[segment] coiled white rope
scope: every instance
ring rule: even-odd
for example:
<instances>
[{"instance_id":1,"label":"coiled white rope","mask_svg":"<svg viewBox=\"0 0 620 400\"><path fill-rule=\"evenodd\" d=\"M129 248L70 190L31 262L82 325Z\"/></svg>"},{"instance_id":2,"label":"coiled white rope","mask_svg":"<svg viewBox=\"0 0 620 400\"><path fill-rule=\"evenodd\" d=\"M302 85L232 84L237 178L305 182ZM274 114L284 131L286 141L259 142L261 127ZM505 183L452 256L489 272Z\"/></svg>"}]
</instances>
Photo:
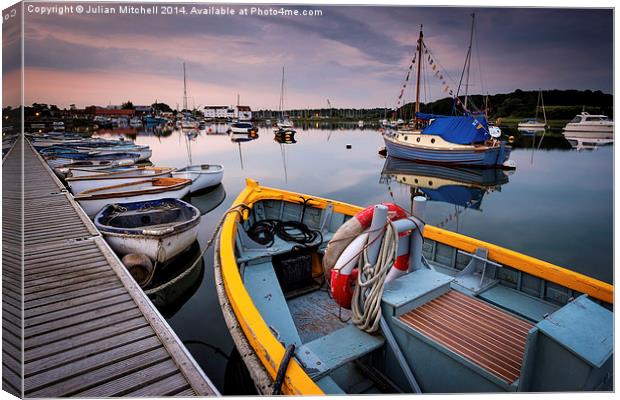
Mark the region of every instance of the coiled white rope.
<instances>
[{"instance_id":1,"label":"coiled white rope","mask_svg":"<svg viewBox=\"0 0 620 400\"><path fill-rule=\"evenodd\" d=\"M398 241L398 233L392 221L388 221L379 253L375 264L371 265L368 261L367 247L365 248L359 260L358 267L358 276L353 295L351 308L352 312L352 322L360 329L370 333L374 332L378 330L381 317L381 300L386 277L393 265L397 257Z\"/></svg>"}]
</instances>

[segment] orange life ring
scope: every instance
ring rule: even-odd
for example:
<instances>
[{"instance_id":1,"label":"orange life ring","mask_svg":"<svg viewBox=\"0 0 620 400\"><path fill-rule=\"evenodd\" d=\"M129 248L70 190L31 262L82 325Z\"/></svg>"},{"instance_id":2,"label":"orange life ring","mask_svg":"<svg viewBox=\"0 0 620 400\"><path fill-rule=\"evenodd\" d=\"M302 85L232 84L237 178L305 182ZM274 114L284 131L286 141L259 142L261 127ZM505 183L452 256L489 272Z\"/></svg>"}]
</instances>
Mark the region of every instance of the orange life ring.
<instances>
[{"instance_id":1,"label":"orange life ring","mask_svg":"<svg viewBox=\"0 0 620 400\"><path fill-rule=\"evenodd\" d=\"M323 260L324 269L326 276L330 281L331 293L335 301L344 308L350 309L354 285L357 279L357 262L367 241L368 234L364 232L370 227L374 212L374 205L366 208L358 213L339 228L328 244ZM406 211L394 203L382 203L388 210L388 218L393 221L408 217ZM409 266L409 254L402 254L397 257L393 267L406 272Z\"/></svg>"}]
</instances>

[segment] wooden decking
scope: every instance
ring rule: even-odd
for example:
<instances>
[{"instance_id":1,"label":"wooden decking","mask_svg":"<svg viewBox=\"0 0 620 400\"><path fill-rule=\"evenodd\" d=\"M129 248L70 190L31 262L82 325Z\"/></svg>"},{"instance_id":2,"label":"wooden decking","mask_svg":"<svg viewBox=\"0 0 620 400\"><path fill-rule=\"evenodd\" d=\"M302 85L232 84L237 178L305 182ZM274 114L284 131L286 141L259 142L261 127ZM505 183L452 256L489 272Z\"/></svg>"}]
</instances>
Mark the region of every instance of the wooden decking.
<instances>
[{"instance_id":1,"label":"wooden decking","mask_svg":"<svg viewBox=\"0 0 620 400\"><path fill-rule=\"evenodd\" d=\"M218 395L217 391L155 308L129 274L69 193L27 142L24 146L24 217L23 325L24 397L47 397L168 396Z\"/></svg>"},{"instance_id":2,"label":"wooden decking","mask_svg":"<svg viewBox=\"0 0 620 400\"><path fill-rule=\"evenodd\" d=\"M23 276L21 270L23 251L22 245L23 241L21 232L22 218L21 182L22 184L21 142L17 142L3 160L2 169L2 312L2 389L20 398L22 394L22 373L23 353L22 349L23 309L22 305L23 289Z\"/></svg>"},{"instance_id":3,"label":"wooden decking","mask_svg":"<svg viewBox=\"0 0 620 400\"><path fill-rule=\"evenodd\" d=\"M524 354L524 350L528 332L532 328L532 324L501 311L477 299L472 298L454 290L452 290L435 299L401 316L401 321L429 337L510 384L514 382L519 377Z\"/></svg>"}]
</instances>

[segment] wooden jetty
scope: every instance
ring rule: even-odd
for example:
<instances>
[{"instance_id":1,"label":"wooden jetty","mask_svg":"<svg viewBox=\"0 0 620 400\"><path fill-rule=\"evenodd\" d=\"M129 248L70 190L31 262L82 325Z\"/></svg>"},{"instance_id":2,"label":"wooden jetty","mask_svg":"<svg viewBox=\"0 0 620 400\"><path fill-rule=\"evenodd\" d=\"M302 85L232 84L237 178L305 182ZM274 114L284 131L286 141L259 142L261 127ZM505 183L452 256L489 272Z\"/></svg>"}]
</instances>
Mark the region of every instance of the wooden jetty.
<instances>
[{"instance_id":1,"label":"wooden jetty","mask_svg":"<svg viewBox=\"0 0 620 400\"><path fill-rule=\"evenodd\" d=\"M3 308L3 389L21 397L59 397L64 396L87 397L129 396L213 396L219 393L169 326L100 235L92 223L46 164L27 142L18 141L3 162ZM21 183L21 165L23 165L23 187ZM23 258L23 276L19 265ZM19 197L24 198L23 209Z\"/></svg>"}]
</instances>

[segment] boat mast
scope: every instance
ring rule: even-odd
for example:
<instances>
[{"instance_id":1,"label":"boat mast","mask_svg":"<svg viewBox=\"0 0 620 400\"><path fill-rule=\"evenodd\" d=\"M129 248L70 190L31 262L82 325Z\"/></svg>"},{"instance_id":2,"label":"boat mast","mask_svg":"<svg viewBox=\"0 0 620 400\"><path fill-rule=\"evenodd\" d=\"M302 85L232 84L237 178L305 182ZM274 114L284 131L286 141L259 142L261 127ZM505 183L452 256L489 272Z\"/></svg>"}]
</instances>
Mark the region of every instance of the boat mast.
<instances>
[{"instance_id":1,"label":"boat mast","mask_svg":"<svg viewBox=\"0 0 620 400\"><path fill-rule=\"evenodd\" d=\"M541 97L541 90L539 87L539 92L537 96L537 102L535 114L535 119L537 122L538 118L538 113L540 105Z\"/></svg>"},{"instance_id":2,"label":"boat mast","mask_svg":"<svg viewBox=\"0 0 620 400\"><path fill-rule=\"evenodd\" d=\"M547 122L545 109L544 106L544 102L543 98L542 89L540 89L540 95L541 105L543 113L544 120L545 126Z\"/></svg>"},{"instance_id":3,"label":"boat mast","mask_svg":"<svg viewBox=\"0 0 620 400\"><path fill-rule=\"evenodd\" d=\"M470 75L471 57L471 53L473 41L474 28L475 20L475 13L472 13L472 23L470 33L470 39L468 51L466 59L467 68L466 72L465 91L465 95L464 104L466 111L468 104L468 97L469 79Z\"/></svg>"},{"instance_id":4,"label":"boat mast","mask_svg":"<svg viewBox=\"0 0 620 400\"><path fill-rule=\"evenodd\" d=\"M187 110L187 99L186 80L186 69L185 62L183 62L183 77L184 87L183 106L183 110Z\"/></svg>"},{"instance_id":5,"label":"boat mast","mask_svg":"<svg viewBox=\"0 0 620 400\"><path fill-rule=\"evenodd\" d=\"M284 65L282 68L281 91L280 96L279 112L280 110L280 117L283 121L284 117L283 118L284 99Z\"/></svg>"},{"instance_id":6,"label":"boat mast","mask_svg":"<svg viewBox=\"0 0 620 400\"><path fill-rule=\"evenodd\" d=\"M418 42L418 55L417 74L416 91L416 95L415 112L414 121L417 121L417 113L419 112L420 106L419 97L420 99L420 82L421 72L422 56L423 36L422 23L420 26L420 30Z\"/></svg>"}]
</instances>

